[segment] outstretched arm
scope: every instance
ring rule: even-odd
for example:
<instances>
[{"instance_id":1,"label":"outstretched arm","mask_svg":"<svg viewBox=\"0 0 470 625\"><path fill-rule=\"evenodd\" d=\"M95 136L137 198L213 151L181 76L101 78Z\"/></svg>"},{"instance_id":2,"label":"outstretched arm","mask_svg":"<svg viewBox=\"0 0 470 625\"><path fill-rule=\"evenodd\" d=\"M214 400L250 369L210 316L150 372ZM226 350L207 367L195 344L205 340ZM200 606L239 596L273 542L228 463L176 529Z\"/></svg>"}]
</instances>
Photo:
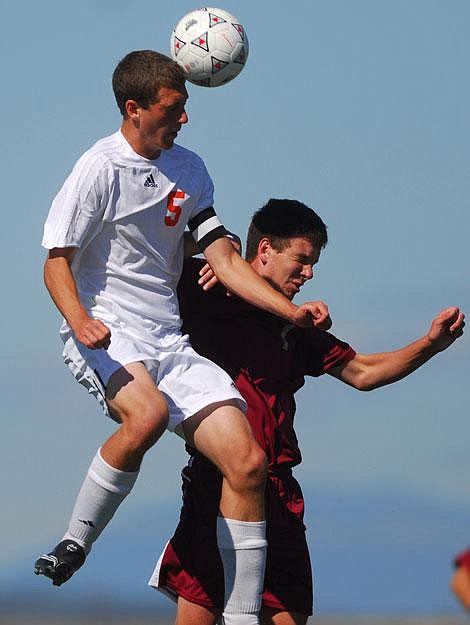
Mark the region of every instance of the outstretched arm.
<instances>
[{"instance_id":1,"label":"outstretched arm","mask_svg":"<svg viewBox=\"0 0 470 625\"><path fill-rule=\"evenodd\" d=\"M55 248L49 251L44 267L44 280L47 288L55 304L72 329L77 339L87 347L91 349L108 348L110 341L110 331L102 322L89 316L88 312L80 301L74 277L70 266L77 248Z\"/></svg>"},{"instance_id":2,"label":"outstretched arm","mask_svg":"<svg viewBox=\"0 0 470 625\"><path fill-rule=\"evenodd\" d=\"M455 571L451 579L450 586L455 595L466 610L470 611L470 570L464 566L460 566Z\"/></svg>"},{"instance_id":3,"label":"outstretched arm","mask_svg":"<svg viewBox=\"0 0 470 625\"><path fill-rule=\"evenodd\" d=\"M451 307L442 311L435 317L427 334L421 338L402 348L394 351L367 355L358 353L353 359L342 366L330 369L328 373L348 384L360 390L371 390L394 382L407 376L421 366L436 354L446 349L458 338L463 334L465 315L456 307Z\"/></svg>"},{"instance_id":4,"label":"outstretched arm","mask_svg":"<svg viewBox=\"0 0 470 625\"><path fill-rule=\"evenodd\" d=\"M227 289L250 303L271 313L284 318L297 325L304 327L315 326L325 330L331 328L331 321L326 304L322 302L312 302L297 306L279 292L275 290L260 276L254 270L249 263L241 258L227 238L219 238L204 249L204 255L218 279Z\"/></svg>"}]
</instances>

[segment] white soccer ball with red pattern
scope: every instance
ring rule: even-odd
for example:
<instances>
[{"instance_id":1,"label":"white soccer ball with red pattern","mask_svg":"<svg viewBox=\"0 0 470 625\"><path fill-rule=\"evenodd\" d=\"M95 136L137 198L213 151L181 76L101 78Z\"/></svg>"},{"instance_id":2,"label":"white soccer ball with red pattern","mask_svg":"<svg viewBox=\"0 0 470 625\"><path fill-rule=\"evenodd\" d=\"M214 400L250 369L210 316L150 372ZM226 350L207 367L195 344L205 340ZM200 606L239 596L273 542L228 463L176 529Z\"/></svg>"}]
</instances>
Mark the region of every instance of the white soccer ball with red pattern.
<instances>
[{"instance_id":1,"label":"white soccer ball with red pattern","mask_svg":"<svg viewBox=\"0 0 470 625\"><path fill-rule=\"evenodd\" d=\"M234 79L242 70L247 60L249 45L245 30L237 18L226 11L218 8L205 7L193 11L184 16L178 23L172 33L170 42L172 58L185 69L187 80L195 84L210 87L220 86Z\"/></svg>"}]
</instances>

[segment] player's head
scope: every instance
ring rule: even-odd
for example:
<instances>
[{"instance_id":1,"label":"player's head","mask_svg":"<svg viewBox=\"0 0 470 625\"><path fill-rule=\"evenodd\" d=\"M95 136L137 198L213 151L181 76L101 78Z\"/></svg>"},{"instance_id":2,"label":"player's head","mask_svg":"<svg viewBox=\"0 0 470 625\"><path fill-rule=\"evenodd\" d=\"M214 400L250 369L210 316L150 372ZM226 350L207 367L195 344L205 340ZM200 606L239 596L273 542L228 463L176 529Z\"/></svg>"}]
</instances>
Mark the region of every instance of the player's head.
<instances>
[{"instance_id":1,"label":"player's head","mask_svg":"<svg viewBox=\"0 0 470 625\"><path fill-rule=\"evenodd\" d=\"M134 150L143 157L150 159L158 158L161 150L166 150L171 148L182 125L188 122L185 106L188 96L185 85L185 75L180 66L167 56L151 50L141 50L130 53L120 61L113 74L113 87L117 103L123 115L122 132Z\"/></svg>"},{"instance_id":2,"label":"player's head","mask_svg":"<svg viewBox=\"0 0 470 625\"><path fill-rule=\"evenodd\" d=\"M313 246L320 251L326 246L328 239L326 226L320 217L310 208L300 201L289 199L270 199L263 207L256 211L252 218L248 232L246 246L246 259L251 262L257 255L259 242L263 238L268 238L275 249L281 251L288 246L290 238L302 237L310 240Z\"/></svg>"},{"instance_id":3,"label":"player's head","mask_svg":"<svg viewBox=\"0 0 470 625\"><path fill-rule=\"evenodd\" d=\"M288 199L271 199L254 214L248 231L246 247L246 258L261 275L275 288L291 299L295 296L305 282L313 277L313 267L318 261L321 251L327 243L327 228L321 218L311 209L299 201Z\"/></svg>"},{"instance_id":4,"label":"player's head","mask_svg":"<svg viewBox=\"0 0 470 625\"><path fill-rule=\"evenodd\" d=\"M185 84L185 75L183 70L175 61L163 54L152 50L138 50L129 53L119 62L114 71L112 79L112 84L116 102L123 117L127 118L126 101L135 100L142 108L146 109L158 100L159 92L162 87L186 93Z\"/></svg>"}]
</instances>

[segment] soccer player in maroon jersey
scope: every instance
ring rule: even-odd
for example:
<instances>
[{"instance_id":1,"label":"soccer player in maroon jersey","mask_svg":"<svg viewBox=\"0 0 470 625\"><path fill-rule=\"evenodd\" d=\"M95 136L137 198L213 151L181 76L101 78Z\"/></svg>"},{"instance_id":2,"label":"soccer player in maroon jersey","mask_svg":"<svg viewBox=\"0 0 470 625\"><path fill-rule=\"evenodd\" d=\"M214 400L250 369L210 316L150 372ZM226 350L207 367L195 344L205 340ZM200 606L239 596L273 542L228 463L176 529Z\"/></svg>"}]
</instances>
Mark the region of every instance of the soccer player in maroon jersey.
<instances>
[{"instance_id":1,"label":"soccer player in maroon jersey","mask_svg":"<svg viewBox=\"0 0 470 625\"><path fill-rule=\"evenodd\" d=\"M468 611L470 611L470 548L461 553L454 560L455 570L451 579L451 588L457 598L463 607Z\"/></svg>"},{"instance_id":2,"label":"soccer player in maroon jersey","mask_svg":"<svg viewBox=\"0 0 470 625\"><path fill-rule=\"evenodd\" d=\"M392 352L366 355L355 352L350 346L330 333L313 328L298 328L233 296L229 297L220 284L204 292L197 281L208 284L210 275L202 261L188 260L178 289L184 330L190 334L191 343L197 351L217 363L230 374L248 405L247 415L256 438L267 455L269 476L266 494L266 512L268 549L261 621L263 625L304 625L312 611L312 575L303 521L304 503L301 489L291 470L302 461L294 428L295 392L303 386L306 376L316 377L326 373L360 390L369 390L395 381L409 374L437 353L447 348L463 333L464 315L455 307L444 310L435 317L427 334L409 345ZM219 617L224 595L223 575L215 538L221 476L217 469L200 454L190 448L191 460L183 471L183 504L179 525L159 560L149 583L178 600L176 625L214 625ZM326 226L318 215L302 203L292 200L271 200L253 216L248 234L246 257L254 269L276 289L291 299L297 294L305 282L313 277L313 269L327 240Z\"/></svg>"}]
</instances>

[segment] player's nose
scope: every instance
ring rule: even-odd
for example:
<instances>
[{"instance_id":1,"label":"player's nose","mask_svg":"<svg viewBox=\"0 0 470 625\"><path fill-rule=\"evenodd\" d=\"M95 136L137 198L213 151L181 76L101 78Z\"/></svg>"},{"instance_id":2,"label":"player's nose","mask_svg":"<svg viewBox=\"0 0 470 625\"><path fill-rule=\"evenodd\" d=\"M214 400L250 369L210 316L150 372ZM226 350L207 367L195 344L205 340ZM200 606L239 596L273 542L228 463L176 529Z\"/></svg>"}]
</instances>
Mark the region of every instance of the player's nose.
<instances>
[{"instance_id":1,"label":"player's nose","mask_svg":"<svg viewBox=\"0 0 470 625\"><path fill-rule=\"evenodd\" d=\"M302 270L301 275L305 280L309 280L313 278L314 274L313 267L309 264L304 264Z\"/></svg>"}]
</instances>

